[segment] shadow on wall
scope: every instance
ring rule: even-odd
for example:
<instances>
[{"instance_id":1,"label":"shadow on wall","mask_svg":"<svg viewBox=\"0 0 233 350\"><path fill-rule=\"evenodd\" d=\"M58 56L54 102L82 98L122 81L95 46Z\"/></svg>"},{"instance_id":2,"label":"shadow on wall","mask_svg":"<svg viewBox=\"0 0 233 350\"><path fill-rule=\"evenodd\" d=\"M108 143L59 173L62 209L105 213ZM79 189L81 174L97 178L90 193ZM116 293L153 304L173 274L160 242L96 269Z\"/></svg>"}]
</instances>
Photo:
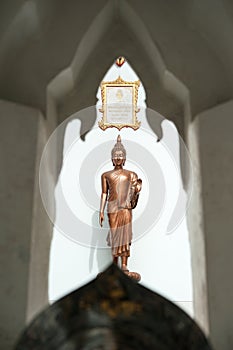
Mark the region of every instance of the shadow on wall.
<instances>
[{"instance_id":1,"label":"shadow on wall","mask_svg":"<svg viewBox=\"0 0 233 350\"><path fill-rule=\"evenodd\" d=\"M102 236L106 233L106 229L108 228L107 220L105 219L103 222L103 227L100 227L99 222L99 211L95 211L92 217L92 236L90 253L89 260L89 272L91 273L93 269L94 265L94 256L96 256L96 260L98 269L100 272L104 265L105 266L107 261L111 261L112 257L111 253L111 249L106 246L106 248L101 248L103 240ZM105 213L105 217L106 219L106 215ZM104 228L105 230L102 229Z\"/></svg>"}]
</instances>

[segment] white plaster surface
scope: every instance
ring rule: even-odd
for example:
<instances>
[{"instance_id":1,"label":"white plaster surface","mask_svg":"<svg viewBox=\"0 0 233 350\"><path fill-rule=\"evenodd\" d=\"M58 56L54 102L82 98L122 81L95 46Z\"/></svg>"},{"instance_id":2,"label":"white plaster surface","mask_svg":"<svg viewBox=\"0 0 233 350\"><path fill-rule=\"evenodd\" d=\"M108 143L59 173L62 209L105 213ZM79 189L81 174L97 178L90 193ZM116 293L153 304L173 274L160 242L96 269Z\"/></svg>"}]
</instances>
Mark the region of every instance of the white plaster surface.
<instances>
[{"instance_id":1,"label":"white plaster surface","mask_svg":"<svg viewBox=\"0 0 233 350\"><path fill-rule=\"evenodd\" d=\"M174 301L192 302L192 285L189 240L185 218L181 223L171 234L167 235L167 228L179 194L180 179L173 159L163 144L156 142L156 136L149 135L145 129L147 121L142 119L142 129L137 131L137 137L144 148L142 154L129 151L129 159L125 167L136 171L143 180L143 187L138 206L134 212L134 226L133 230L135 239L131 249L132 256L129 260L129 266L131 270L140 272L142 276L142 284ZM52 245L50 267L50 278L49 299L53 301L82 285L96 276L99 272L111 262L111 253L106 247L105 239L108 229L98 228L98 213L101 189L100 184L100 175L104 170L112 168L111 161L106 162L98 168L92 169L95 159L91 158L83 189L79 181L79 172L82 167L81 156L85 160L93 148L96 149L97 145L104 143L109 146L114 145L118 131L110 129L105 133L95 128L87 135L85 143L78 141L73 143L71 148L64 150L65 157L62 171L58 182L56 199L57 203L57 218ZM147 208L148 195L154 184L156 189L153 206L160 206L161 211L150 229L140 238L140 234L147 224L143 219ZM144 168L146 155L150 151L159 166L158 170L162 172L162 178L154 174L154 183L149 182ZM163 125L164 133L164 143L169 142L178 149L178 140L176 130L172 124L167 122ZM70 209L86 226L78 226L72 227L72 223L67 218L67 211L63 211L61 192L62 192ZM130 141L135 143L135 132L130 129L124 129L121 133L123 139L130 147ZM77 133L79 123L78 119L67 126L66 139L71 134ZM85 203L85 189L91 186L92 182L95 182L95 190L90 197L92 205ZM86 236L92 235L91 240L80 241L77 235L80 230L86 230ZM110 157L111 148L105 149L106 157ZM99 236L105 244L99 243ZM64 236L61 235L61 223ZM151 164L147 171L152 171ZM102 157L98 158L102 163ZM136 224L138 218L140 224ZM67 226L63 224L67 220ZM178 150L176 156L178 159Z\"/></svg>"},{"instance_id":2,"label":"white plaster surface","mask_svg":"<svg viewBox=\"0 0 233 350\"><path fill-rule=\"evenodd\" d=\"M233 188L232 184L233 174L233 139L232 135L233 129L233 120L232 116L233 106L233 101L229 101L204 112L197 116L199 126L198 133L201 174L202 197L203 203L204 236L206 247L206 253L207 285L209 317L210 337L216 349L233 349L233 328L232 324L233 304L232 305L233 289L232 269L233 263L233 238L232 234L233 220Z\"/></svg>"},{"instance_id":3,"label":"white plaster surface","mask_svg":"<svg viewBox=\"0 0 233 350\"><path fill-rule=\"evenodd\" d=\"M131 129L122 129L121 134L122 140L128 152L125 168L135 171L143 181L143 187L137 208L133 211L134 225L133 223L134 240L129 261L130 270L140 272L142 276L142 284L176 302L187 310L192 315L192 283L189 240L185 216L186 197L182 187L179 169L179 139L174 125L167 121L163 121L163 130L164 136L162 142L157 143L157 138L147 121L145 106L146 94L142 84L139 89L138 105L142 110L137 114L142 126L136 132ZM104 132L98 128L98 121L102 117L101 113L97 113L97 119L93 128L87 135L84 142L79 139L80 129L80 119L75 119L67 126L64 143L64 160L56 191L57 212L51 252L49 284L49 297L52 302L93 278L111 262L111 252L106 247L106 237L108 229L107 218L105 218L105 229L99 228L98 219L98 214L101 190L100 181L101 173L112 168L110 153L119 132L115 129L109 129ZM114 64L104 76L103 81L111 81L117 78L119 73L125 81L134 81L140 79L126 62L120 70ZM145 213L148 209L149 192L154 194L153 202L149 202L149 206L155 208L151 214L154 219L150 228L145 232L147 221ZM75 226L69 219L62 203L64 199L72 212L84 225ZM178 203L183 214L170 222L179 194L183 199ZM100 87L97 93L97 112L101 102ZM89 163L83 178L79 175L83 170L87 158ZM80 230L85 238L75 238ZM89 188L93 188L93 192L88 195ZM136 144L140 145L141 149L134 148ZM151 159L149 165L147 160L150 154Z\"/></svg>"},{"instance_id":4,"label":"white plaster surface","mask_svg":"<svg viewBox=\"0 0 233 350\"><path fill-rule=\"evenodd\" d=\"M0 193L0 226L1 230L0 241L0 263L1 267L0 274L1 283L0 296L0 308L1 312L0 325L1 342L0 345L1 349L10 349L26 323L27 306L31 241L33 200L35 171L35 162L37 151L37 136L40 116L38 111L34 109L5 101L0 101L0 148L1 170Z\"/></svg>"}]
</instances>

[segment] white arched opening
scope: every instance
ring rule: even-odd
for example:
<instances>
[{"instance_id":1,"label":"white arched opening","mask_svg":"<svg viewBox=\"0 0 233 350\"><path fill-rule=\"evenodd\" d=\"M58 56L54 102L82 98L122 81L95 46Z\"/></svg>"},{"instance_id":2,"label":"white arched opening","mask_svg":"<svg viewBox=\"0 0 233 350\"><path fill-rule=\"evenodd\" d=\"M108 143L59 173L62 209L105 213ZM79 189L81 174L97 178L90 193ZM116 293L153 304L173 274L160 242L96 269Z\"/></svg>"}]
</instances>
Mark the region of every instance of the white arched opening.
<instances>
[{"instance_id":1,"label":"white arched opening","mask_svg":"<svg viewBox=\"0 0 233 350\"><path fill-rule=\"evenodd\" d=\"M169 156L162 143L170 144L173 149L173 156L179 167L179 137L174 124L166 120L162 122L163 134L163 143L157 142L157 138L147 123L145 109L146 92L141 84L139 91L138 105L141 109L142 128L136 132L126 128L121 131L122 141L127 140L129 149L129 156L126 163L126 168L136 171L143 180L143 190L140 196L139 204L134 213L134 221L144 216L145 204L148 200L149 193L148 182L148 175L140 162L140 151L133 155L133 149L130 145L134 142L138 143L146 147L146 153L150 151L155 163L161 169L161 182L158 176L157 196L159 200L155 197L154 201L158 208L158 221L141 237L137 236L133 243L131 257L129 261L129 269L141 272L142 278L140 283L163 295L183 308L192 316L192 283L189 240L186 219L184 218L171 234L167 234L172 212L174 209L179 191L175 188L174 184L178 186L177 173L170 163ZM63 235L55 228L52 242L50 262L49 285L49 298L51 303L95 277L97 273L111 262L111 254L108 248L98 247L98 238L103 234L98 226L98 195L100 198L100 174L107 169L112 169L110 157L96 170L95 179L89 178L88 181L94 181L96 205L92 212L88 209L81 214L89 223L89 227L93 226L91 244L82 244L75 242ZM103 132L97 126L97 122L87 135L84 142L80 140L78 133L80 129L80 120L73 118L66 129L63 154L64 158L62 170L59 178L67 202L74 212L80 212L80 206L84 207L85 203L77 199L80 191L77 186L78 179L70 175L76 172L75 167L79 154L82 154L83 160L94 150L97 145L107 141L110 147L114 145L118 130L113 129ZM120 74L125 81L133 81L139 79L129 64L125 63L120 70L114 64L106 74L103 80L108 81L116 79ZM166 187L166 204L160 213L159 205L164 203L162 182ZM97 111L100 101L100 88L97 93ZM184 190L181 194L184 208L186 199ZM57 215L61 214L59 203L57 197ZM67 149L70 138L76 141ZM111 148L106 151L107 158L110 154ZM154 149L150 149L152 144Z\"/></svg>"}]
</instances>

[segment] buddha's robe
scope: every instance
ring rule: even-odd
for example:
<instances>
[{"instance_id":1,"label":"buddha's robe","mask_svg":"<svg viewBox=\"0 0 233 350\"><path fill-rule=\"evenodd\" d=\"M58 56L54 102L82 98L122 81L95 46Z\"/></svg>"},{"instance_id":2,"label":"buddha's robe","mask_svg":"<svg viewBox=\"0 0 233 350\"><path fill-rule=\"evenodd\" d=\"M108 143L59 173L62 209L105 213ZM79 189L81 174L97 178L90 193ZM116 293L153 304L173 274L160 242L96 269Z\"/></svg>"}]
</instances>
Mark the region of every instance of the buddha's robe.
<instances>
[{"instance_id":1,"label":"buddha's robe","mask_svg":"<svg viewBox=\"0 0 233 350\"><path fill-rule=\"evenodd\" d=\"M114 257L121 256L130 256L130 247L132 239L132 208L131 201L132 195L135 191L135 187L137 183L137 173L123 169L114 169L111 171L107 172L102 175L102 193L106 193L108 202L107 208L110 230L107 239L108 245L112 247L112 253Z\"/></svg>"}]
</instances>

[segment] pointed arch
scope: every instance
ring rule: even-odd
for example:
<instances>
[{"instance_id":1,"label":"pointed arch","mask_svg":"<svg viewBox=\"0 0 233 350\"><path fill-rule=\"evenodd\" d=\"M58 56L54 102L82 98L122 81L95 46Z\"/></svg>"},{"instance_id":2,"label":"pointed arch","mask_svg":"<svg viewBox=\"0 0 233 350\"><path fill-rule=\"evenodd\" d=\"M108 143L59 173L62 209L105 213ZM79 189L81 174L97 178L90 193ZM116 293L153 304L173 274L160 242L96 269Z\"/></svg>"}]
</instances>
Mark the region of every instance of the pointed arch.
<instances>
[{"instance_id":1,"label":"pointed arch","mask_svg":"<svg viewBox=\"0 0 233 350\"><path fill-rule=\"evenodd\" d=\"M174 122L180 134L185 138L187 131L187 127L191 120L190 92L187 86L181 81L168 69L157 45L152 38L145 24L127 2L122 0L116 1L112 0L108 2L92 23L80 42L75 55L69 67L59 73L50 83L47 88L47 112L52 112L58 123L64 121L68 116L85 107L95 105L96 101L96 92L101 78L111 64L114 57L122 55L126 57L137 70L147 91L147 103L149 107L158 111L168 119ZM83 130L91 129L94 124L95 118L94 114L82 120L81 135ZM162 135L161 124L157 125L153 119L148 114L148 120L153 130L161 139ZM182 164L182 154L181 157L181 171L185 187L187 177L186 164ZM62 151L63 145L57 145L62 149L56 153L60 155L58 162L58 174L61 168L62 160ZM203 272L205 267L203 262Z\"/></svg>"}]
</instances>

